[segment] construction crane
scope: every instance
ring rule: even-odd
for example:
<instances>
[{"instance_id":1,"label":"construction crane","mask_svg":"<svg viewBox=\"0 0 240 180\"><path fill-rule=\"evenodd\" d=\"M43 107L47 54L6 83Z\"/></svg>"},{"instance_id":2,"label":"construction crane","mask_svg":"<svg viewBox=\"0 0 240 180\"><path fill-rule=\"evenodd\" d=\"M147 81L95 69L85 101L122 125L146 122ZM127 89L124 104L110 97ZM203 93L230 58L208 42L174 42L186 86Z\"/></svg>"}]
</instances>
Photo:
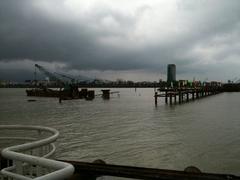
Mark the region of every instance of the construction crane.
<instances>
[{"instance_id":1,"label":"construction crane","mask_svg":"<svg viewBox=\"0 0 240 180\"><path fill-rule=\"evenodd\" d=\"M55 72L54 73L64 78L70 79L71 81L71 83L75 83L76 80L73 78L67 75L62 74Z\"/></svg>"},{"instance_id":2,"label":"construction crane","mask_svg":"<svg viewBox=\"0 0 240 180\"><path fill-rule=\"evenodd\" d=\"M239 84L240 83L240 79L234 81L235 84Z\"/></svg>"},{"instance_id":3,"label":"construction crane","mask_svg":"<svg viewBox=\"0 0 240 180\"><path fill-rule=\"evenodd\" d=\"M43 67L37 64L35 64L35 66L38 70L46 75L49 79L49 80L54 81L56 81L58 84L63 85L65 84L64 81L63 81L57 77L52 73L48 71Z\"/></svg>"}]
</instances>

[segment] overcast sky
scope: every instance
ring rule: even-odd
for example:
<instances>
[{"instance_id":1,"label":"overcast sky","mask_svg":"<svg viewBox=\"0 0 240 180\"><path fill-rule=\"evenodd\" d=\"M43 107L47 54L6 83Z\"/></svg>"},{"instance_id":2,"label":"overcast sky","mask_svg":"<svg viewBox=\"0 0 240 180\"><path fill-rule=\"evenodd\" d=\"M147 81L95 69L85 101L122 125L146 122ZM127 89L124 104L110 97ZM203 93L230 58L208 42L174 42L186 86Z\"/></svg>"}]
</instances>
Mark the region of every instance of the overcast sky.
<instances>
[{"instance_id":1,"label":"overcast sky","mask_svg":"<svg viewBox=\"0 0 240 180\"><path fill-rule=\"evenodd\" d=\"M82 75L113 80L119 78L136 81L143 80L157 81L161 79L165 80L167 64L174 63L177 68L177 79L217 80L224 81L229 79L240 78L240 0L235 0L0 0L0 79L19 80L32 79L35 63L43 66L51 72L60 72L77 76Z\"/></svg>"}]
</instances>

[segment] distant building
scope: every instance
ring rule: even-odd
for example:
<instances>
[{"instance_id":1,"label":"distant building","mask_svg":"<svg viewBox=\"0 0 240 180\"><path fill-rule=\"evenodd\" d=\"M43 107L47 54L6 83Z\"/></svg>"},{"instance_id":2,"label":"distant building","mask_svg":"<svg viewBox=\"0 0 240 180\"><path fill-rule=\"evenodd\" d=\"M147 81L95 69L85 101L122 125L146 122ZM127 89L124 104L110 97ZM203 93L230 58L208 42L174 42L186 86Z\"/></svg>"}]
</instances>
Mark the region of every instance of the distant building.
<instances>
[{"instance_id":1,"label":"distant building","mask_svg":"<svg viewBox=\"0 0 240 180\"><path fill-rule=\"evenodd\" d=\"M169 83L177 81L176 80L176 65L174 64L168 64L167 77L167 82Z\"/></svg>"},{"instance_id":2,"label":"distant building","mask_svg":"<svg viewBox=\"0 0 240 180\"><path fill-rule=\"evenodd\" d=\"M178 86L181 87L186 87L188 84L188 80L178 80Z\"/></svg>"}]
</instances>

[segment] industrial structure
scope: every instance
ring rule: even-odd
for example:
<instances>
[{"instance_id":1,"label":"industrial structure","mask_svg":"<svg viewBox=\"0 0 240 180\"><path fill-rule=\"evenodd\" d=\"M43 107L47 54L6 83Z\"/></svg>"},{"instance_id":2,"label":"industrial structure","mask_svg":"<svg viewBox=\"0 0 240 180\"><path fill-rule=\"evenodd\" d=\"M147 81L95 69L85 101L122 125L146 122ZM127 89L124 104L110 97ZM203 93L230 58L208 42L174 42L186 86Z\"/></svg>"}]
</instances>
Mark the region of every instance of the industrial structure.
<instances>
[{"instance_id":1,"label":"industrial structure","mask_svg":"<svg viewBox=\"0 0 240 180\"><path fill-rule=\"evenodd\" d=\"M176 80L176 65L174 64L168 64L167 73L167 82L170 83L177 81Z\"/></svg>"}]
</instances>

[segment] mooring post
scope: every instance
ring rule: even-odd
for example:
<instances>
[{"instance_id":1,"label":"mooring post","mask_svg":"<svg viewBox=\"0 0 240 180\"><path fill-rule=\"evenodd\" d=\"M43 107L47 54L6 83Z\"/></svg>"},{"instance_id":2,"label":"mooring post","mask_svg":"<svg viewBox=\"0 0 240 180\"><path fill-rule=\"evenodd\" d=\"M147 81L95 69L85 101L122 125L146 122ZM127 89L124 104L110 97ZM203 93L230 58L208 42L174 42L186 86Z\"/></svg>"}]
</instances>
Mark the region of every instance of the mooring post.
<instances>
[{"instance_id":1,"label":"mooring post","mask_svg":"<svg viewBox=\"0 0 240 180\"><path fill-rule=\"evenodd\" d=\"M179 103L183 102L182 101L182 96L181 98L182 94L181 96L181 91L180 89L178 95L179 93Z\"/></svg>"},{"instance_id":2,"label":"mooring post","mask_svg":"<svg viewBox=\"0 0 240 180\"><path fill-rule=\"evenodd\" d=\"M86 101L87 100L93 100L95 97L95 91L94 90L91 90L87 91Z\"/></svg>"},{"instance_id":3,"label":"mooring post","mask_svg":"<svg viewBox=\"0 0 240 180\"><path fill-rule=\"evenodd\" d=\"M200 91L196 90L196 99L200 98L199 97L199 92Z\"/></svg>"},{"instance_id":4,"label":"mooring post","mask_svg":"<svg viewBox=\"0 0 240 180\"><path fill-rule=\"evenodd\" d=\"M158 94L156 91L154 96L155 100L155 104L157 107L157 102Z\"/></svg>"},{"instance_id":5,"label":"mooring post","mask_svg":"<svg viewBox=\"0 0 240 180\"><path fill-rule=\"evenodd\" d=\"M172 106L172 93L170 93L170 103Z\"/></svg>"},{"instance_id":6,"label":"mooring post","mask_svg":"<svg viewBox=\"0 0 240 180\"><path fill-rule=\"evenodd\" d=\"M186 94L187 98L186 99L188 103L189 100L189 92L187 90Z\"/></svg>"},{"instance_id":7,"label":"mooring post","mask_svg":"<svg viewBox=\"0 0 240 180\"><path fill-rule=\"evenodd\" d=\"M60 88L59 93L59 103L62 103L62 88Z\"/></svg>"},{"instance_id":8,"label":"mooring post","mask_svg":"<svg viewBox=\"0 0 240 180\"><path fill-rule=\"evenodd\" d=\"M194 93L194 89L192 92L192 100L196 99L195 98L194 95L195 97Z\"/></svg>"},{"instance_id":9,"label":"mooring post","mask_svg":"<svg viewBox=\"0 0 240 180\"><path fill-rule=\"evenodd\" d=\"M106 100L110 99L110 89L103 89L105 90L101 90L103 94L102 95L103 100L104 99L108 99Z\"/></svg>"},{"instance_id":10,"label":"mooring post","mask_svg":"<svg viewBox=\"0 0 240 180\"><path fill-rule=\"evenodd\" d=\"M168 103L168 94L166 90L165 93L165 103Z\"/></svg>"}]
</instances>

